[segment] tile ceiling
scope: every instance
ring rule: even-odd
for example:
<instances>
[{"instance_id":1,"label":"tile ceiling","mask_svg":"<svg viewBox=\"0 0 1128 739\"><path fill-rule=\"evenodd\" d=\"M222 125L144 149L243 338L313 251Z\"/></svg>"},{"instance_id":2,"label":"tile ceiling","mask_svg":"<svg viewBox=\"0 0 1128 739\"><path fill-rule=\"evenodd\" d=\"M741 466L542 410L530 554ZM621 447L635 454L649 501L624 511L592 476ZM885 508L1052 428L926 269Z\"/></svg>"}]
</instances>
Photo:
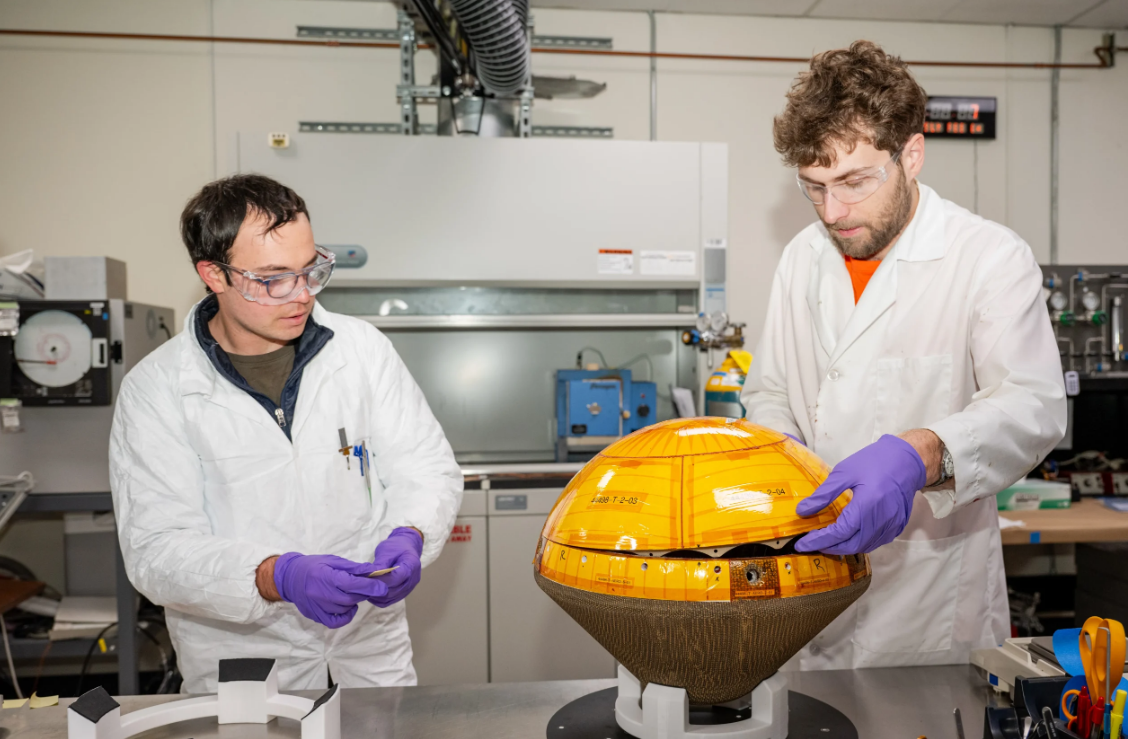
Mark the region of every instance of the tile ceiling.
<instances>
[{"instance_id":1,"label":"tile ceiling","mask_svg":"<svg viewBox=\"0 0 1128 739\"><path fill-rule=\"evenodd\" d=\"M906 21L916 21L1082 27L1115 29L1128 27L1128 0L531 0L532 7L639 11L652 10L668 12Z\"/></svg>"}]
</instances>

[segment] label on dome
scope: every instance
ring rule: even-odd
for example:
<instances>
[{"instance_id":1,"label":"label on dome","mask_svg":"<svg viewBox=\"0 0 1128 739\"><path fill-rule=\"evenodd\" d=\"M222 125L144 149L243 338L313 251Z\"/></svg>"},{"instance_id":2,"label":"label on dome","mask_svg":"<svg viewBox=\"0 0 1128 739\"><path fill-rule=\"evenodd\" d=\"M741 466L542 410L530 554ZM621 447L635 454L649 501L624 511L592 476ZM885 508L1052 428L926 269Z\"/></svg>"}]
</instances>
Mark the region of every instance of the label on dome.
<instances>
[{"instance_id":1,"label":"label on dome","mask_svg":"<svg viewBox=\"0 0 1128 739\"><path fill-rule=\"evenodd\" d=\"M732 600L768 598L778 597L780 593L780 581L777 566L774 560L770 558L764 558L753 560L729 560L730 574L730 596Z\"/></svg>"},{"instance_id":2,"label":"label on dome","mask_svg":"<svg viewBox=\"0 0 1128 739\"><path fill-rule=\"evenodd\" d=\"M718 509L724 510L731 509L746 509L759 505L770 504L774 499L793 496L794 492L790 481L771 481L762 483L747 484L726 488L719 488L713 491L714 502Z\"/></svg>"},{"instance_id":3,"label":"label on dome","mask_svg":"<svg viewBox=\"0 0 1128 739\"><path fill-rule=\"evenodd\" d=\"M600 508L612 508L622 510L640 510L645 503L647 495L640 493L626 493L609 494L597 493L590 498L587 509Z\"/></svg>"}]
</instances>

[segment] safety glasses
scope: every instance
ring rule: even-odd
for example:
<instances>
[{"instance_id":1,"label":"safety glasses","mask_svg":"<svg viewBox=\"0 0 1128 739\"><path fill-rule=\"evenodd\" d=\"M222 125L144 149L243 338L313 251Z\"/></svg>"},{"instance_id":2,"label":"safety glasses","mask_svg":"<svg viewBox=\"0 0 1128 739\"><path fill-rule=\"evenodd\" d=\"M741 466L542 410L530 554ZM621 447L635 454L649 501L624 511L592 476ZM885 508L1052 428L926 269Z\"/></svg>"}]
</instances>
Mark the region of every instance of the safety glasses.
<instances>
[{"instance_id":1,"label":"safety glasses","mask_svg":"<svg viewBox=\"0 0 1128 739\"><path fill-rule=\"evenodd\" d=\"M243 296L246 300L264 305L279 305L293 302L304 289L312 296L316 295L329 283L335 267L335 254L317 245L317 261L312 265L299 271L279 274L262 276L250 271L244 271L230 265L218 262L212 262L227 271L232 280L232 284Z\"/></svg>"},{"instance_id":2,"label":"safety glasses","mask_svg":"<svg viewBox=\"0 0 1128 739\"><path fill-rule=\"evenodd\" d=\"M797 180L800 190L809 201L816 205L820 205L826 202L828 192L840 203L850 205L860 203L875 193L888 179L888 168L896 164L903 150L895 152L888 162L881 167L852 175L846 181L829 186L808 182L797 176Z\"/></svg>"}]
</instances>

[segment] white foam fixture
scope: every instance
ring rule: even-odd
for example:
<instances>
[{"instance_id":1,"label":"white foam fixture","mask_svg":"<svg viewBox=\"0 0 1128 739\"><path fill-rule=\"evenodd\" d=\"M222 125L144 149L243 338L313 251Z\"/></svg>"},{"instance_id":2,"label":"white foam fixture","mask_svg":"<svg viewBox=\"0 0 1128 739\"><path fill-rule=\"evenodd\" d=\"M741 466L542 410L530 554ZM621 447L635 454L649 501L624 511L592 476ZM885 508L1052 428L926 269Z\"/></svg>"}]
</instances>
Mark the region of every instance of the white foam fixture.
<instances>
[{"instance_id":1,"label":"white foam fixture","mask_svg":"<svg viewBox=\"0 0 1128 739\"><path fill-rule=\"evenodd\" d=\"M315 700L277 693L277 667L274 660L264 659L221 660L218 694L169 702L122 715L119 704L100 687L86 693L68 707L68 739L124 739L152 729L188 720L215 716L220 724L237 723L265 724L279 716L301 721L301 739L340 739L340 690L335 686Z\"/></svg>"},{"instance_id":2,"label":"white foam fixture","mask_svg":"<svg viewBox=\"0 0 1128 739\"><path fill-rule=\"evenodd\" d=\"M638 679L620 664L618 670L618 695L615 705L616 720L620 728L638 739L786 739L788 726L787 679L778 672L759 684L747 698L725 705L736 708L751 708L750 718L723 725L694 726L690 724L689 700L685 689L650 683L643 691Z\"/></svg>"}]
</instances>

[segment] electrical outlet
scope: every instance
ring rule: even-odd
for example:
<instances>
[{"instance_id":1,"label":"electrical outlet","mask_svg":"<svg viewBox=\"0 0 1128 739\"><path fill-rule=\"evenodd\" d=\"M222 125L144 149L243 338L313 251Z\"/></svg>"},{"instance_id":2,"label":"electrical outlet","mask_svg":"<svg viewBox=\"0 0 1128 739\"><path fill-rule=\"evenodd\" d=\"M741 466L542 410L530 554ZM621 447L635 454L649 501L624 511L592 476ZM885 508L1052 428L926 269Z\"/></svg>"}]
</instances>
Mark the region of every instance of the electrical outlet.
<instances>
[{"instance_id":1,"label":"electrical outlet","mask_svg":"<svg viewBox=\"0 0 1128 739\"><path fill-rule=\"evenodd\" d=\"M1113 493L1120 495L1128 495L1128 473L1112 473L1111 477L1112 479Z\"/></svg>"},{"instance_id":2,"label":"electrical outlet","mask_svg":"<svg viewBox=\"0 0 1128 739\"><path fill-rule=\"evenodd\" d=\"M270 147L281 149L289 148L290 144L289 134L284 132L273 132L268 134L268 142Z\"/></svg>"},{"instance_id":3,"label":"electrical outlet","mask_svg":"<svg viewBox=\"0 0 1128 739\"><path fill-rule=\"evenodd\" d=\"M1105 488L1102 474L1098 472L1086 472L1082 473L1071 473L1070 480L1072 487L1082 495L1103 495L1105 492Z\"/></svg>"}]
</instances>

